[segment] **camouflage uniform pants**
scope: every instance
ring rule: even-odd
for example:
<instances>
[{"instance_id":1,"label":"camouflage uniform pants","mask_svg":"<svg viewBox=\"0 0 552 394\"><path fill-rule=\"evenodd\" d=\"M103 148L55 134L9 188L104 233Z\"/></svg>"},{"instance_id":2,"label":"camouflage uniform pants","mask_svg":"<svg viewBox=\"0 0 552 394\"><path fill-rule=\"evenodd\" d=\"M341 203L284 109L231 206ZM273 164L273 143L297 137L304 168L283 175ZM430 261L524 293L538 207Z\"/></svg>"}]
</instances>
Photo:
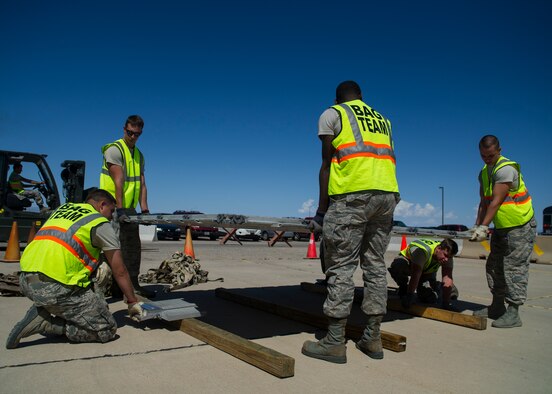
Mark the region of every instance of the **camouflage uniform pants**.
<instances>
[{"instance_id":1,"label":"camouflage uniform pants","mask_svg":"<svg viewBox=\"0 0 552 394\"><path fill-rule=\"evenodd\" d=\"M529 268L530 260L536 235L536 222L533 217L528 223L522 226L508 229L495 229L491 237L491 251L487 259L486 266L486 273L488 285L492 294L500 297L504 297L509 304L523 305L527 297L527 292Z\"/></svg>"},{"instance_id":2,"label":"camouflage uniform pants","mask_svg":"<svg viewBox=\"0 0 552 394\"><path fill-rule=\"evenodd\" d=\"M41 194L38 190L26 190L19 192L18 195L21 196L28 198L34 199L37 205L40 206L44 205L43 200Z\"/></svg>"},{"instance_id":3,"label":"camouflage uniform pants","mask_svg":"<svg viewBox=\"0 0 552 394\"><path fill-rule=\"evenodd\" d=\"M397 203L397 199L394 193L372 192L361 192L331 198L331 203L324 220L323 233L325 248L324 253L329 267L326 272L328 292L323 309L326 316L339 319L347 317L350 313L353 301L355 285L353 279L353 275L359 263L363 272L364 294L362 305L363 312L369 315L382 315L386 313L387 293L387 284L384 254L389 244L394 210Z\"/></svg>"},{"instance_id":4,"label":"camouflage uniform pants","mask_svg":"<svg viewBox=\"0 0 552 394\"><path fill-rule=\"evenodd\" d=\"M112 221L112 225L116 233L119 237L121 245L121 251L123 260L133 284L138 284L138 277L140 273L141 259L141 243L139 235L139 225L132 223L119 223L115 213ZM129 215L136 215L136 209L125 209L125 212Z\"/></svg>"},{"instance_id":5,"label":"camouflage uniform pants","mask_svg":"<svg viewBox=\"0 0 552 394\"><path fill-rule=\"evenodd\" d=\"M407 286L412 275L412 271L411 264L406 258L401 255L395 258L391 264L388 270L391 276L394 280L399 286ZM436 288L436 272L431 273L422 273L417 288L419 291L423 286L424 282L429 282L432 288Z\"/></svg>"},{"instance_id":6,"label":"camouflage uniform pants","mask_svg":"<svg viewBox=\"0 0 552 394\"><path fill-rule=\"evenodd\" d=\"M418 298L421 302L428 303L436 303L441 296L441 287L443 284L439 281L437 281L437 272L431 273L422 273L416 290ZM411 263L404 256L400 255L395 258L388 269L389 272L394 281L401 287L406 288L412 275ZM459 294L458 289L454 283L451 290L451 299L457 299ZM398 295L402 295L400 291Z\"/></svg>"},{"instance_id":7,"label":"camouflage uniform pants","mask_svg":"<svg viewBox=\"0 0 552 394\"><path fill-rule=\"evenodd\" d=\"M44 308L53 315L65 320L65 334L69 340L76 342L107 342L115 338L117 325L107 306L103 297L98 296L89 288L83 288L75 286L67 286L39 274L40 280L29 283L27 276L32 274L23 272L20 276L20 284L22 293L34 302L35 306Z\"/></svg>"}]
</instances>

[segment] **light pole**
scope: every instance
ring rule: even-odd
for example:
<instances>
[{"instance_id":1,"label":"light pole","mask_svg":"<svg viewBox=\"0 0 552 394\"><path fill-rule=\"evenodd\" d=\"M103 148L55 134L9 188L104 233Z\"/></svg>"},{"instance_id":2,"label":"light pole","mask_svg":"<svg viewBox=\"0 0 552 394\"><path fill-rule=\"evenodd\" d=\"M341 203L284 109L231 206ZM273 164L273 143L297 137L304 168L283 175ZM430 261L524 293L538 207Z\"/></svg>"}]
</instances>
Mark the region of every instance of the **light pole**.
<instances>
[{"instance_id":1,"label":"light pole","mask_svg":"<svg viewBox=\"0 0 552 394\"><path fill-rule=\"evenodd\" d=\"M439 186L439 189L441 189L441 193L442 207L442 225L444 225L444 186Z\"/></svg>"}]
</instances>

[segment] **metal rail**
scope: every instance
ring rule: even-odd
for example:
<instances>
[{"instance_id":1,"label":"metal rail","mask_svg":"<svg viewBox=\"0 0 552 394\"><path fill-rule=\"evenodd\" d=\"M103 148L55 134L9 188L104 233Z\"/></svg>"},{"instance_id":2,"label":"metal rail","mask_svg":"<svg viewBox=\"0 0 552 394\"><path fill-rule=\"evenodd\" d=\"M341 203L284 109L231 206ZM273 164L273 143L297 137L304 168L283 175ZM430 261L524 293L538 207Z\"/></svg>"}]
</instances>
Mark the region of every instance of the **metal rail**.
<instances>
[{"instance_id":1,"label":"metal rail","mask_svg":"<svg viewBox=\"0 0 552 394\"><path fill-rule=\"evenodd\" d=\"M130 215L127 222L145 225L170 224L176 225L184 228L188 226L239 228L280 231L309 232L308 222L303 219L295 218L284 218L240 215L234 214L142 214L140 215ZM464 239L470 238L472 234L470 231L459 232L413 227L406 227L394 226L392 229L392 235L419 236L426 236L447 238Z\"/></svg>"}]
</instances>

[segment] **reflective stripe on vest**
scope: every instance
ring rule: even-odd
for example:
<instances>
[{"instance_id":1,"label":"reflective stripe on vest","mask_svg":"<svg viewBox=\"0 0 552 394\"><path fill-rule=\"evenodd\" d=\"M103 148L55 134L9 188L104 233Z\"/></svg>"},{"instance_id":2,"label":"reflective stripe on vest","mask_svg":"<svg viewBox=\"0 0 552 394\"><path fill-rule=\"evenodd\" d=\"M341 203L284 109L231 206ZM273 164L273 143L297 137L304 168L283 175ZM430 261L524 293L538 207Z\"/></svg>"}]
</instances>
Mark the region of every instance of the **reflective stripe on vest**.
<instances>
[{"instance_id":1,"label":"reflective stripe on vest","mask_svg":"<svg viewBox=\"0 0 552 394\"><path fill-rule=\"evenodd\" d=\"M439 262L433 259L433 255L436 247L440 245L441 242L427 239L420 239L412 242L404 249L400 251L400 254L406 257L411 262L411 248L416 247L422 249L425 253L427 258L422 269L422 271L424 274L437 272L441 265L440 266Z\"/></svg>"},{"instance_id":2,"label":"reflective stripe on vest","mask_svg":"<svg viewBox=\"0 0 552 394\"><path fill-rule=\"evenodd\" d=\"M390 122L377 112L358 99L345 103L339 104L332 107L340 113L342 125L342 131L331 141L335 149L330 168L330 176L328 190L328 195L334 195L366 190L379 190L391 192L398 192L398 186L396 178L395 159Z\"/></svg>"},{"instance_id":3,"label":"reflective stripe on vest","mask_svg":"<svg viewBox=\"0 0 552 394\"><path fill-rule=\"evenodd\" d=\"M134 146L134 151L132 155L130 150L122 138L112 143L108 144L101 148L103 154L110 146L116 146L121 153L123 161L122 171L124 176L123 197L122 208L136 208L139 200L141 183L140 178L142 163L142 155L138 148ZM115 184L110 175L106 160L104 157L100 178L100 188L109 191L115 198Z\"/></svg>"},{"instance_id":4,"label":"reflective stripe on vest","mask_svg":"<svg viewBox=\"0 0 552 394\"><path fill-rule=\"evenodd\" d=\"M101 215L89 204L79 204L67 203L55 210L42 228L38 231L35 237L25 250L20 261L21 269L26 272L40 272L64 284L85 287L90 284L89 276L99 265L100 250L92 245L91 232L93 228L109 220Z\"/></svg>"},{"instance_id":5,"label":"reflective stripe on vest","mask_svg":"<svg viewBox=\"0 0 552 394\"><path fill-rule=\"evenodd\" d=\"M493 196L492 192L494 186L493 177L499 169L507 165L513 166L518 173L519 184L517 190L509 191L504 201L497 211L493 219L493 223L497 229L515 227L520 226L525 224L533 217L534 213L532 206L531 197L524 183L519 164L504 157L500 156L492 171L491 176L489 180L488 168L486 164L481 171L481 181L484 194L484 199L488 206L492 200Z\"/></svg>"},{"instance_id":6,"label":"reflective stripe on vest","mask_svg":"<svg viewBox=\"0 0 552 394\"><path fill-rule=\"evenodd\" d=\"M16 193L19 194L23 193L25 191L23 187L22 186L21 180L18 179L14 181L15 173L13 173L9 176L9 180L8 181L10 189Z\"/></svg>"}]
</instances>

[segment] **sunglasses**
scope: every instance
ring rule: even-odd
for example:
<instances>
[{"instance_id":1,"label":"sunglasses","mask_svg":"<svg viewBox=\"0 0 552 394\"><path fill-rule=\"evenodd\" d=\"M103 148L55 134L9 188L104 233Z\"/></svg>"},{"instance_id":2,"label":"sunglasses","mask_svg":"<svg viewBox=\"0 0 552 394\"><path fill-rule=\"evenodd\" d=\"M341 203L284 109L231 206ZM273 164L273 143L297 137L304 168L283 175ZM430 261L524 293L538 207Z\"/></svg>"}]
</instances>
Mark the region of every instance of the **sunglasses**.
<instances>
[{"instance_id":1,"label":"sunglasses","mask_svg":"<svg viewBox=\"0 0 552 394\"><path fill-rule=\"evenodd\" d=\"M126 134L130 137L136 136L134 137L140 137L141 133L142 134L141 130L140 132L136 132L126 129L125 128Z\"/></svg>"}]
</instances>

